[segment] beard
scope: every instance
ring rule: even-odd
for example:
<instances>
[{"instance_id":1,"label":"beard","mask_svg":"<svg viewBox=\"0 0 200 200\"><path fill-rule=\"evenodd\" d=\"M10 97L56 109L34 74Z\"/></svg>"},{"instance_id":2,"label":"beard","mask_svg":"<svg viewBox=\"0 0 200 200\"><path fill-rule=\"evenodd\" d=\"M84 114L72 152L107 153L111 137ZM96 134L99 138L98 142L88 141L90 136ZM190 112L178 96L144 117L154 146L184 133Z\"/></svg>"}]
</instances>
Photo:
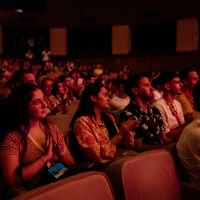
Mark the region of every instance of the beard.
<instances>
[{"instance_id":1,"label":"beard","mask_svg":"<svg viewBox=\"0 0 200 200\"><path fill-rule=\"evenodd\" d=\"M138 96L144 101L150 101L154 98L154 94L152 93L151 95L147 95L141 94Z\"/></svg>"}]
</instances>

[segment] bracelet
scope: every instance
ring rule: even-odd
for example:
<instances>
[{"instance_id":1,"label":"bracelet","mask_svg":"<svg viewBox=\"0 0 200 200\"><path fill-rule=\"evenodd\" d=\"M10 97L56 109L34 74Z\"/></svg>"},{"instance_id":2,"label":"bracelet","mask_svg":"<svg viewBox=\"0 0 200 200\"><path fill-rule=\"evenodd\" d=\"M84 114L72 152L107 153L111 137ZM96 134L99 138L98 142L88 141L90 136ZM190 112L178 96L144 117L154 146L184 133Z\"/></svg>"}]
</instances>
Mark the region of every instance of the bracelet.
<instances>
[{"instance_id":1,"label":"bracelet","mask_svg":"<svg viewBox=\"0 0 200 200\"><path fill-rule=\"evenodd\" d=\"M43 157L40 157L43 163L46 164L42 158Z\"/></svg>"}]
</instances>

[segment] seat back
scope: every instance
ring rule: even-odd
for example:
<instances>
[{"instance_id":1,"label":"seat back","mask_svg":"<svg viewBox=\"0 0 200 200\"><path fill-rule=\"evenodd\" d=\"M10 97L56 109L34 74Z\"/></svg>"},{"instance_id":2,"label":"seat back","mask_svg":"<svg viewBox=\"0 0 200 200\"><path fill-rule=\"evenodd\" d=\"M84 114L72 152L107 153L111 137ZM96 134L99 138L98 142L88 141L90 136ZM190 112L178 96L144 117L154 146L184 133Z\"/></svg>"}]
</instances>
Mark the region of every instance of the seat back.
<instances>
[{"instance_id":1,"label":"seat back","mask_svg":"<svg viewBox=\"0 0 200 200\"><path fill-rule=\"evenodd\" d=\"M162 148L165 149L166 149L170 151L174 159L176 166L180 181L183 181L188 182L187 178L185 177L184 172L178 157L176 150L176 142L174 143L169 144Z\"/></svg>"},{"instance_id":2,"label":"seat back","mask_svg":"<svg viewBox=\"0 0 200 200\"><path fill-rule=\"evenodd\" d=\"M66 114L62 115L51 115L47 116L47 121L57 126L60 131L64 134L65 137L69 131L69 126L72 119L72 117L70 115Z\"/></svg>"},{"instance_id":3,"label":"seat back","mask_svg":"<svg viewBox=\"0 0 200 200\"><path fill-rule=\"evenodd\" d=\"M80 102L80 99L76 100L71 100L72 105L77 106L79 106Z\"/></svg>"},{"instance_id":4,"label":"seat back","mask_svg":"<svg viewBox=\"0 0 200 200\"><path fill-rule=\"evenodd\" d=\"M78 163L84 162L83 154L82 153L80 147L76 138L73 131L71 130L66 136L66 143L70 152L70 153L74 159L75 162L80 162Z\"/></svg>"},{"instance_id":5,"label":"seat back","mask_svg":"<svg viewBox=\"0 0 200 200\"><path fill-rule=\"evenodd\" d=\"M68 106L68 109L67 114L71 116L72 118L76 112L78 108L78 106L76 105L71 105L73 106Z\"/></svg>"},{"instance_id":6,"label":"seat back","mask_svg":"<svg viewBox=\"0 0 200 200\"><path fill-rule=\"evenodd\" d=\"M43 199L53 200L57 199L62 200L70 199L71 200L86 200L90 199L101 200L114 200L114 194L110 183L108 179L104 174L99 172L94 171L92 172L87 172L83 173L63 179L55 183L46 185L35 189L29 192L16 197L12 200L45 200Z\"/></svg>"},{"instance_id":7,"label":"seat back","mask_svg":"<svg viewBox=\"0 0 200 200\"><path fill-rule=\"evenodd\" d=\"M147 200L178 200L182 199L179 182L174 163L173 159L169 151L165 150L158 150L156 151L150 151L131 158L126 158L113 163L107 168L106 173L112 185L115 195L116 199L121 200Z\"/></svg>"}]
</instances>

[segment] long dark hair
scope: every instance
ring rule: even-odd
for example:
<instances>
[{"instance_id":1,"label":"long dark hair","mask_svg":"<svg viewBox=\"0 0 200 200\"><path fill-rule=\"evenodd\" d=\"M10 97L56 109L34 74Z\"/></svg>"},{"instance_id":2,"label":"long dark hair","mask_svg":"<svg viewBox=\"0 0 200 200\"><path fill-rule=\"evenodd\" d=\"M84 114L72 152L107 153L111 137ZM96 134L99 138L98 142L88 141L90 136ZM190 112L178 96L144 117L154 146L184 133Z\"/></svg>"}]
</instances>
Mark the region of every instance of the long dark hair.
<instances>
[{"instance_id":1,"label":"long dark hair","mask_svg":"<svg viewBox=\"0 0 200 200\"><path fill-rule=\"evenodd\" d=\"M8 97L8 101L6 105L6 110L5 117L3 121L3 125L1 134L1 138L0 142L2 143L6 134L7 133L13 131L20 130L22 124L23 126L24 124L25 130L23 131L24 137L28 134L30 128L29 119L27 114L29 106L29 104L33 95L32 93L37 90L39 89L39 87L33 84L29 83L22 83L14 88L11 92L11 93ZM46 121L46 119L42 120L40 121Z\"/></svg>"},{"instance_id":2,"label":"long dark hair","mask_svg":"<svg viewBox=\"0 0 200 200\"><path fill-rule=\"evenodd\" d=\"M73 131L74 126L74 122L75 122L77 118L87 115L91 117L91 116L95 116L94 109L94 102L90 99L91 95L94 95L96 98L100 90L103 86L101 83L92 83L85 87L84 91L83 92L82 97L80 102L79 107L77 111L73 117L70 126Z\"/></svg>"},{"instance_id":3,"label":"long dark hair","mask_svg":"<svg viewBox=\"0 0 200 200\"><path fill-rule=\"evenodd\" d=\"M57 96L58 84L60 83L64 84L60 81L55 81L57 82L54 82L53 86L54 84L54 86L52 90L52 94L56 97Z\"/></svg>"}]
</instances>

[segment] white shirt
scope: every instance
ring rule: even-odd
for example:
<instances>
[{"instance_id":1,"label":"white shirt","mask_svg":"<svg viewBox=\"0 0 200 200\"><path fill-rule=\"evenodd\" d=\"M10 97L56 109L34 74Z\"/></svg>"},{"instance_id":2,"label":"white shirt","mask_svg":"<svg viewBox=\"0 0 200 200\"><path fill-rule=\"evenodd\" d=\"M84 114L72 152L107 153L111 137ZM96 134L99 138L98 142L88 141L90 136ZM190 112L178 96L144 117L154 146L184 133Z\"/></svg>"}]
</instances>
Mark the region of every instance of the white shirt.
<instances>
[{"instance_id":1,"label":"white shirt","mask_svg":"<svg viewBox=\"0 0 200 200\"><path fill-rule=\"evenodd\" d=\"M130 97L128 96L124 99L120 98L116 96L115 96L110 100L109 105L108 111L114 118L117 125L119 122L119 118L122 111L130 102Z\"/></svg>"},{"instance_id":2,"label":"white shirt","mask_svg":"<svg viewBox=\"0 0 200 200\"><path fill-rule=\"evenodd\" d=\"M162 94L155 89L154 91L153 89L154 99L157 100L162 97L163 94Z\"/></svg>"},{"instance_id":3,"label":"white shirt","mask_svg":"<svg viewBox=\"0 0 200 200\"><path fill-rule=\"evenodd\" d=\"M192 183L200 185L200 112L196 111L196 115L194 120L187 126L186 126L181 135L176 145L177 151L177 153L179 157L180 163L182 164L185 174L186 178Z\"/></svg>"},{"instance_id":4,"label":"white shirt","mask_svg":"<svg viewBox=\"0 0 200 200\"><path fill-rule=\"evenodd\" d=\"M154 106L159 109L165 128L166 133L170 132L170 129L173 129L179 126L179 124L176 118L172 113L169 106L166 103L163 98L161 98L159 99L153 103L153 107ZM175 108L175 109L179 116L182 125L185 121L183 113L181 104L176 100L174 98L173 102L172 102Z\"/></svg>"}]
</instances>

